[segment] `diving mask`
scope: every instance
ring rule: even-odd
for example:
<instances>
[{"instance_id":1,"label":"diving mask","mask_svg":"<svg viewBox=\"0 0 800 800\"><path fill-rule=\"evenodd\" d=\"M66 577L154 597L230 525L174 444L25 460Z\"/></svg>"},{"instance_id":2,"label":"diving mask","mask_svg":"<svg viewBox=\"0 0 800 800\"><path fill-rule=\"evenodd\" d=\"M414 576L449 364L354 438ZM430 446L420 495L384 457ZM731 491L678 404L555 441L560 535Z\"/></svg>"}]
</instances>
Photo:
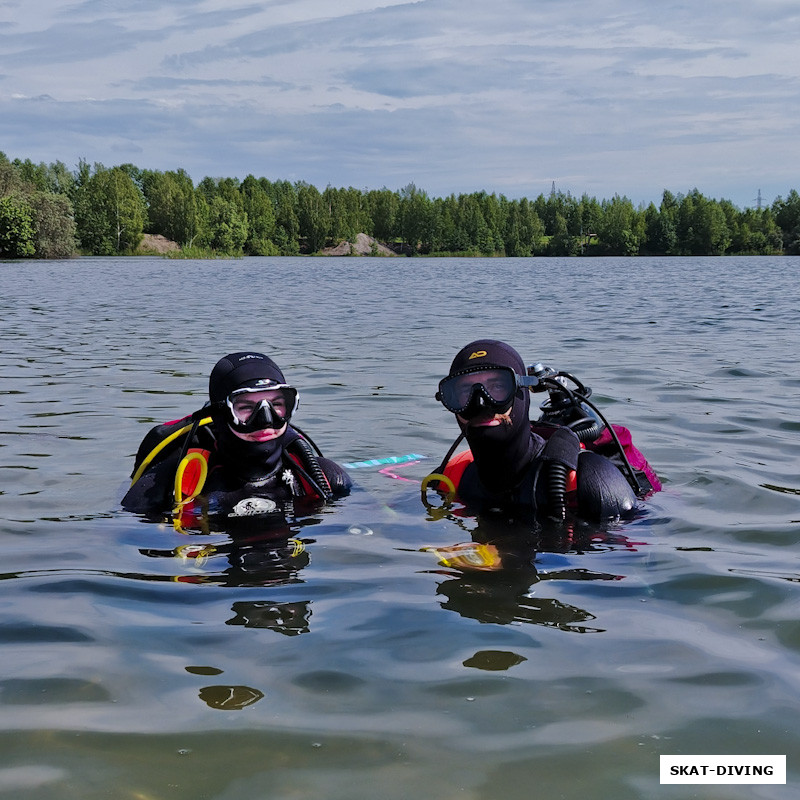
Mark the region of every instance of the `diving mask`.
<instances>
[{"instance_id":1,"label":"diving mask","mask_svg":"<svg viewBox=\"0 0 800 800\"><path fill-rule=\"evenodd\" d=\"M257 386L241 388L233 392L226 398L225 403L228 414L228 423L236 433L249 433L266 429L279 429L287 423L298 406L298 393L295 388L284 384L277 384L271 381L259 381Z\"/></svg>"},{"instance_id":2,"label":"diving mask","mask_svg":"<svg viewBox=\"0 0 800 800\"><path fill-rule=\"evenodd\" d=\"M538 378L518 375L514 370L506 367L496 367L488 368L482 366L462 370L441 380L439 384L439 389L435 396L448 410L465 418L469 418L483 411L488 410L497 413L506 411L511 405L517 389L521 387L533 387L539 384Z\"/></svg>"}]
</instances>

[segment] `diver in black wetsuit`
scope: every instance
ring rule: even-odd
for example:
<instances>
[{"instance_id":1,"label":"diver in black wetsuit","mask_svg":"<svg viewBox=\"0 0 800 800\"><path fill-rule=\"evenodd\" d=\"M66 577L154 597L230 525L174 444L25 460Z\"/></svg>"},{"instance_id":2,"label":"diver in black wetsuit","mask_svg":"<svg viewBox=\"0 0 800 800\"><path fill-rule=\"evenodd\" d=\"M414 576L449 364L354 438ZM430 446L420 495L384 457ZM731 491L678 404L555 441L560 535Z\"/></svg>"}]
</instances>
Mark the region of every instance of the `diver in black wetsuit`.
<instances>
[{"instance_id":1,"label":"diver in black wetsuit","mask_svg":"<svg viewBox=\"0 0 800 800\"><path fill-rule=\"evenodd\" d=\"M447 377L440 382L436 397L454 415L470 449L443 464L437 474L451 484L457 496L469 507L479 511L516 508L532 510L539 518L563 519L567 508L579 517L589 520L605 520L632 515L636 508L637 494L622 471L605 455L583 448L576 433L568 426L548 426L534 430L529 419L530 389L539 386L539 378L529 376L522 358L512 347L501 341L483 339L470 343L456 355Z\"/></svg>"},{"instance_id":2,"label":"diver in black wetsuit","mask_svg":"<svg viewBox=\"0 0 800 800\"><path fill-rule=\"evenodd\" d=\"M237 352L224 357L215 365L209 380L210 403L188 417L157 426L148 433L141 444L135 460L132 485L121 502L124 509L142 514L184 513L190 505L202 508L203 513L238 517L283 511L291 503L306 501L319 503L348 494L352 484L350 477L338 464L322 456L307 436L289 423L298 405L298 390L287 383L281 370L270 358L258 352Z\"/></svg>"}]
</instances>

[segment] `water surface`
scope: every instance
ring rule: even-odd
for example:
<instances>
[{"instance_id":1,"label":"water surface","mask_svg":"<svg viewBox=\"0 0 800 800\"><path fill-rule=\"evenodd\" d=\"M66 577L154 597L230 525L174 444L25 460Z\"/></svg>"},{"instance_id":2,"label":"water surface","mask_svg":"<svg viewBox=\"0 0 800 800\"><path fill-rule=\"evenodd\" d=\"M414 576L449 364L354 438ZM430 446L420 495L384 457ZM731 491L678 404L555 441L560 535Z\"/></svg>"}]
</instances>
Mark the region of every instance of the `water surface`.
<instances>
[{"instance_id":1,"label":"water surface","mask_svg":"<svg viewBox=\"0 0 800 800\"><path fill-rule=\"evenodd\" d=\"M535 796L568 798L787 798L797 789L800 608L797 331L800 327L800 259L252 259L208 262L94 258L63 262L1 263L0 551L1 557L0 795L16 799L160 798L175 800L267 798L521 800ZM642 517L597 536L591 546L540 552L531 572L488 580L442 569L423 547L470 540L476 521L431 514L419 502L418 480L436 465L457 433L452 418L433 399L436 384L460 346L483 335L508 340L531 362L542 361L581 377L610 418L627 425L666 485ZM395 470L354 470L358 486L352 497L290 527L305 552L276 558L271 548L237 548L226 531L188 536L117 510L138 442L150 426L201 406L211 366L225 352L252 348L271 353L302 392L296 422L340 462L417 452L427 459ZM659 754L787 754L788 786L658 786Z\"/></svg>"}]
</instances>

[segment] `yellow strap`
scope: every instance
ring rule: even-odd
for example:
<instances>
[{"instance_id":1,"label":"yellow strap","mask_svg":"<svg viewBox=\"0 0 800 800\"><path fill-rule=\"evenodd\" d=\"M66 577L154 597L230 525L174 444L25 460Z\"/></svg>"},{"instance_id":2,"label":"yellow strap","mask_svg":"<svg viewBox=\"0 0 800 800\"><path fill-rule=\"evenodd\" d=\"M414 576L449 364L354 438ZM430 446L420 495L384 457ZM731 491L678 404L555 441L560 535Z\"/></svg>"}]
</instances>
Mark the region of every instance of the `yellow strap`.
<instances>
[{"instance_id":1,"label":"yellow strap","mask_svg":"<svg viewBox=\"0 0 800 800\"><path fill-rule=\"evenodd\" d=\"M150 452L141 463L134 474L131 482L131 486L137 482L145 470L157 455L168 445L177 438L188 431L192 428L193 422L182 427L168 436L157 445ZM212 419L210 416L201 420L198 425L202 426L211 423Z\"/></svg>"}]
</instances>

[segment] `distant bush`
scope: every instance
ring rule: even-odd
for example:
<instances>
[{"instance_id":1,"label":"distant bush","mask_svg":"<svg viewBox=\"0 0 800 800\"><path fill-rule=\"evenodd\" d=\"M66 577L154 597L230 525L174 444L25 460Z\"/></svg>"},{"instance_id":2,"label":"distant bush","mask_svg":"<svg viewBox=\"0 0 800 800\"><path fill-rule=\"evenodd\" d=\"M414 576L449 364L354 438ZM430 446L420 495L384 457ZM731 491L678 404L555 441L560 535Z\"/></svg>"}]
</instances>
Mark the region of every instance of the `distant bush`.
<instances>
[{"instance_id":1,"label":"distant bush","mask_svg":"<svg viewBox=\"0 0 800 800\"><path fill-rule=\"evenodd\" d=\"M35 255L35 230L33 220L33 210L27 200L15 195L0 198L0 257L9 258L20 258Z\"/></svg>"}]
</instances>

